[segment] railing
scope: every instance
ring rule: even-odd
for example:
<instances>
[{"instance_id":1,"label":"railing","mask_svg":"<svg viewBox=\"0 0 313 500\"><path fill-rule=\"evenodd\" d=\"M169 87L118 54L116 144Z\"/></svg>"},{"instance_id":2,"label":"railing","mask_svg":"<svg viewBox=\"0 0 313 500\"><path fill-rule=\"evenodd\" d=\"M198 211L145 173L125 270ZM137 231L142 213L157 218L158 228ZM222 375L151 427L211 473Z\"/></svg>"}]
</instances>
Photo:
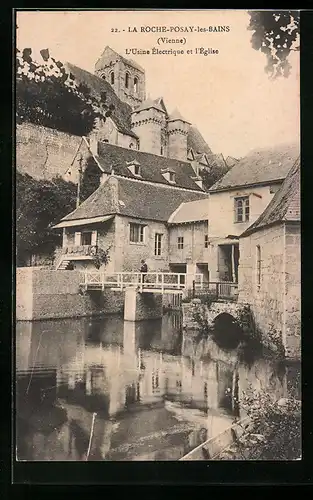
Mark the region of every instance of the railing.
<instances>
[{"instance_id":1,"label":"railing","mask_svg":"<svg viewBox=\"0 0 313 500\"><path fill-rule=\"evenodd\" d=\"M140 273L127 272L109 273L90 271L86 271L84 274L84 279L82 284L86 287L90 286L118 288L121 289L132 286L147 289L155 289L160 290L163 292L169 291L184 290L194 285L195 290L201 289L203 285L203 275L201 274L190 275L182 273L160 273L156 272Z\"/></svg>"},{"instance_id":2,"label":"railing","mask_svg":"<svg viewBox=\"0 0 313 500\"><path fill-rule=\"evenodd\" d=\"M58 249L55 253L54 268L58 269L62 263L63 260L71 260L71 259L75 260L76 256L81 257L91 257L96 256L99 248L95 245L81 245L77 246L73 245L72 246L68 246Z\"/></svg>"},{"instance_id":3,"label":"railing","mask_svg":"<svg viewBox=\"0 0 313 500\"><path fill-rule=\"evenodd\" d=\"M63 247L62 250L63 256L67 255L71 255L88 256L93 256L97 254L98 249L96 245L84 245L74 246L75 245L71 246Z\"/></svg>"},{"instance_id":4,"label":"railing","mask_svg":"<svg viewBox=\"0 0 313 500\"><path fill-rule=\"evenodd\" d=\"M201 289L200 289L193 285L192 289L188 291L188 298L191 299L191 298L212 297L212 296L216 299L228 299L236 300L238 296L238 283L232 282L203 282Z\"/></svg>"}]
</instances>

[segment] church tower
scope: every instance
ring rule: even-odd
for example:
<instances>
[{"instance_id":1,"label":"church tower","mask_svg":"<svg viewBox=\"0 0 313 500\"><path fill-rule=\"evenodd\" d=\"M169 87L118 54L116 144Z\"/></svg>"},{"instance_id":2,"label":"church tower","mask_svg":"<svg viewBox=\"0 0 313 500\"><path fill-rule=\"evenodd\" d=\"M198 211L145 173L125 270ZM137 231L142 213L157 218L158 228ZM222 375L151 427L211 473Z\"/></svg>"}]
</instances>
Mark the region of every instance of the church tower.
<instances>
[{"instance_id":1,"label":"church tower","mask_svg":"<svg viewBox=\"0 0 313 500\"><path fill-rule=\"evenodd\" d=\"M162 135L161 132L166 126L166 112L162 106L158 102L151 99L148 99L132 112L132 129L139 138L140 150L146 152L158 155L162 155L162 144L161 139Z\"/></svg>"},{"instance_id":2,"label":"church tower","mask_svg":"<svg viewBox=\"0 0 313 500\"><path fill-rule=\"evenodd\" d=\"M125 58L116 52L107 45L100 58L95 65L95 74L104 79L110 84L121 101L128 103L133 109L141 104L145 99L145 70L135 62Z\"/></svg>"},{"instance_id":3,"label":"church tower","mask_svg":"<svg viewBox=\"0 0 313 500\"><path fill-rule=\"evenodd\" d=\"M167 124L168 136L168 157L177 159L183 161L187 161L187 138L190 127L191 124L184 119L181 115L177 109L169 116Z\"/></svg>"}]
</instances>

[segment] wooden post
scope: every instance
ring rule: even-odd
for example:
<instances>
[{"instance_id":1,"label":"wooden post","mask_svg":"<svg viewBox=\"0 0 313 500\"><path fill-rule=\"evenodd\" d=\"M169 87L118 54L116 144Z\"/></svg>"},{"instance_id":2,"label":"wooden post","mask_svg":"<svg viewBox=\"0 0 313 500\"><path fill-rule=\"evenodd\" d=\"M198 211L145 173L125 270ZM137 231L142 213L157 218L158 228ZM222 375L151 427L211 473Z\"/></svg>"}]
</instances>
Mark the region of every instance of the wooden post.
<instances>
[{"instance_id":1,"label":"wooden post","mask_svg":"<svg viewBox=\"0 0 313 500\"><path fill-rule=\"evenodd\" d=\"M234 245L231 245L231 249L232 249L231 253L232 265L232 281L234 282L236 281L235 274L235 266L234 249Z\"/></svg>"}]
</instances>

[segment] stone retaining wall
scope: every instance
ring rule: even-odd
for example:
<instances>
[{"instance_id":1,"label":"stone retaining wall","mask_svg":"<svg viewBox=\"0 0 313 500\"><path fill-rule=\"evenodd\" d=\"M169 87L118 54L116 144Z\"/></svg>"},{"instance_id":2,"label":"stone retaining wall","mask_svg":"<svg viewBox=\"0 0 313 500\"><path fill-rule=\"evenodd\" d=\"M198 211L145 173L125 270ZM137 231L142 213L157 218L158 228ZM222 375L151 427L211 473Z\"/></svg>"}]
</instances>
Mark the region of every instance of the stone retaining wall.
<instances>
[{"instance_id":1,"label":"stone retaining wall","mask_svg":"<svg viewBox=\"0 0 313 500\"><path fill-rule=\"evenodd\" d=\"M121 292L117 292L109 290L102 291L92 291L84 295L79 295L79 285L82 280L82 274L76 271L72 271L39 269L34 267L29 267L25 268L18 268L16 276L16 320L35 320L74 317L80 317L99 314L122 312L124 304L124 294Z\"/></svg>"}]
</instances>

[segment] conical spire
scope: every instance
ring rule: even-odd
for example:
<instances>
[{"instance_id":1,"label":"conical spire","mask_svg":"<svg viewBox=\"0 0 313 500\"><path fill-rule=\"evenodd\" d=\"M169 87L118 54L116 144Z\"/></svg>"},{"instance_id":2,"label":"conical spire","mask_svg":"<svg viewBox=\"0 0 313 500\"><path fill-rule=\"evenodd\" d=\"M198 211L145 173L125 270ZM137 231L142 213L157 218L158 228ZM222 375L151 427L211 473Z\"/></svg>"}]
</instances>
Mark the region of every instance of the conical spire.
<instances>
[{"instance_id":1,"label":"conical spire","mask_svg":"<svg viewBox=\"0 0 313 500\"><path fill-rule=\"evenodd\" d=\"M168 122L169 121L178 121L178 120L186 123L190 123L185 119L183 118L181 114L177 108L175 108L175 109L169 116Z\"/></svg>"}]
</instances>

